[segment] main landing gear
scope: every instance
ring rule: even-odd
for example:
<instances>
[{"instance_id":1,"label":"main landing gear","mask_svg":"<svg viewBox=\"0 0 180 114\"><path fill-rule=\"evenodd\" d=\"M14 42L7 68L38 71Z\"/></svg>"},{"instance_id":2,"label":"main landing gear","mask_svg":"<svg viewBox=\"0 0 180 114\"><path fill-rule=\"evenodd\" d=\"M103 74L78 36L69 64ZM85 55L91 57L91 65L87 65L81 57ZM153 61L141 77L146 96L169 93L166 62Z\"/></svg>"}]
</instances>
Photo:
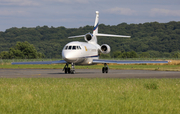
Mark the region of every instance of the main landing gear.
<instances>
[{"instance_id":1,"label":"main landing gear","mask_svg":"<svg viewBox=\"0 0 180 114\"><path fill-rule=\"evenodd\" d=\"M74 74L75 72L74 63L71 64L71 70L69 66L68 68L68 63L65 64L67 65L65 65L63 70L65 73L65 74L69 73L67 74Z\"/></svg>"},{"instance_id":2,"label":"main landing gear","mask_svg":"<svg viewBox=\"0 0 180 114\"><path fill-rule=\"evenodd\" d=\"M104 62L104 67L102 69L102 73L108 73L108 69L109 69L107 64L105 63Z\"/></svg>"}]
</instances>

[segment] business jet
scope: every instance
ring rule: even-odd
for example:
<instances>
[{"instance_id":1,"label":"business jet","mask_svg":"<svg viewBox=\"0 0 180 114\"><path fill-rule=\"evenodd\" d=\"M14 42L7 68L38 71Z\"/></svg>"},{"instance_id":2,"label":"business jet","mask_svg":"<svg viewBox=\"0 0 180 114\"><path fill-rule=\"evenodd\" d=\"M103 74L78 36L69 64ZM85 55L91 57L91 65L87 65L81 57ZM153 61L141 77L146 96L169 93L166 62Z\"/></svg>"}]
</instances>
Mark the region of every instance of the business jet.
<instances>
[{"instance_id":1,"label":"business jet","mask_svg":"<svg viewBox=\"0 0 180 114\"><path fill-rule=\"evenodd\" d=\"M109 69L107 64L109 63L124 64L134 64L153 63L168 63L168 61L128 61L110 60L105 60L99 59L99 55L100 53L107 54L112 50L108 44L104 44L100 45L97 43L97 38L98 36L115 37L119 37L130 38L130 36L118 35L106 34L102 34L98 33L99 17L99 13L100 12L96 11L96 15L93 33L88 33L84 35L73 36L67 37L69 38L73 38L84 37L85 42L74 41L69 43L65 45L62 51L62 56L63 60L55 61L51 61L33 62L15 62L11 63L14 65L15 64L65 64L63 71L65 72L65 74L69 73L74 74L75 72L75 65L89 65L100 64L104 64L104 66L102 69L102 73L108 73L108 71ZM71 68L68 66L71 65Z\"/></svg>"}]
</instances>

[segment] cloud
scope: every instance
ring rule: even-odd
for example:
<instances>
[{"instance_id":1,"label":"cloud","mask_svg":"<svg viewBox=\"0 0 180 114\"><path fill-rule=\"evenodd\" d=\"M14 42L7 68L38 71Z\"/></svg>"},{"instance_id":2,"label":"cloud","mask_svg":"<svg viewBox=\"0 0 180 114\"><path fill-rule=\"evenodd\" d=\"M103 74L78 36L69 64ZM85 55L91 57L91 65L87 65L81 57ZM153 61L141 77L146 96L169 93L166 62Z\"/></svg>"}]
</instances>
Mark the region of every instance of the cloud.
<instances>
[{"instance_id":1,"label":"cloud","mask_svg":"<svg viewBox=\"0 0 180 114\"><path fill-rule=\"evenodd\" d=\"M0 10L0 15L6 16L10 16L15 15L13 16L19 15L23 16L21 15L27 15L27 12L20 10Z\"/></svg>"},{"instance_id":2,"label":"cloud","mask_svg":"<svg viewBox=\"0 0 180 114\"><path fill-rule=\"evenodd\" d=\"M115 14L124 15L128 15L128 16L132 15L136 15L136 11L129 8L122 8L116 7L114 8L113 8L106 10L107 12Z\"/></svg>"},{"instance_id":3,"label":"cloud","mask_svg":"<svg viewBox=\"0 0 180 114\"><path fill-rule=\"evenodd\" d=\"M38 6L39 5L36 1L30 0L1 0L0 5L7 6L13 6L11 5L16 6Z\"/></svg>"},{"instance_id":4,"label":"cloud","mask_svg":"<svg viewBox=\"0 0 180 114\"><path fill-rule=\"evenodd\" d=\"M174 10L162 9L154 8L150 10L150 16L154 17L155 16L180 16L180 10Z\"/></svg>"},{"instance_id":5,"label":"cloud","mask_svg":"<svg viewBox=\"0 0 180 114\"><path fill-rule=\"evenodd\" d=\"M64 3L71 4L76 3L85 4L90 2L87 0L49 0L52 1Z\"/></svg>"}]
</instances>

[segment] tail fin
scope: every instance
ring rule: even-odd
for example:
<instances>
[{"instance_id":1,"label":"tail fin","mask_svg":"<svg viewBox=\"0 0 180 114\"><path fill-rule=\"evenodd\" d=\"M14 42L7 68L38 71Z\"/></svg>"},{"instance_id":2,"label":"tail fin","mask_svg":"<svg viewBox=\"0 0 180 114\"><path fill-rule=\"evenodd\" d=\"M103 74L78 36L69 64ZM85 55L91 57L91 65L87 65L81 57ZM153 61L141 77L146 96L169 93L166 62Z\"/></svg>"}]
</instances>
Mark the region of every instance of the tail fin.
<instances>
[{"instance_id":1,"label":"tail fin","mask_svg":"<svg viewBox=\"0 0 180 114\"><path fill-rule=\"evenodd\" d=\"M99 11L96 11L96 15L94 27L93 34L94 35L98 34L98 30L99 20Z\"/></svg>"},{"instance_id":2,"label":"tail fin","mask_svg":"<svg viewBox=\"0 0 180 114\"><path fill-rule=\"evenodd\" d=\"M89 33L88 32L88 36L92 37L91 38L93 37L93 40L92 39L91 44L93 42L93 43L97 43L97 36L101 36L114 37L121 37L130 38L131 36L118 35L106 34L99 34L98 32L99 18L99 11L96 11L96 15L95 22L94 26L93 35ZM86 35L80 35L78 36L72 36L67 38L70 38L82 37L86 37ZM88 41L90 42L89 39Z\"/></svg>"}]
</instances>

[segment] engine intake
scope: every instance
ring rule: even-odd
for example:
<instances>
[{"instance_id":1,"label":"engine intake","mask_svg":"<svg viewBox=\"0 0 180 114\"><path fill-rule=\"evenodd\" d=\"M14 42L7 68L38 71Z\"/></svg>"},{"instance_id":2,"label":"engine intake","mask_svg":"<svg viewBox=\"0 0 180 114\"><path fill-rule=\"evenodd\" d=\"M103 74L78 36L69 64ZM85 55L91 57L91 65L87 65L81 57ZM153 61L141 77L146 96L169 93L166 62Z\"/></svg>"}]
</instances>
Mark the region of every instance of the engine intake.
<instances>
[{"instance_id":1,"label":"engine intake","mask_svg":"<svg viewBox=\"0 0 180 114\"><path fill-rule=\"evenodd\" d=\"M87 42L92 40L92 35L93 34L87 33L84 38L86 40L84 41L88 41Z\"/></svg>"},{"instance_id":2,"label":"engine intake","mask_svg":"<svg viewBox=\"0 0 180 114\"><path fill-rule=\"evenodd\" d=\"M101 46L101 50L100 50L103 54L107 54L111 51L110 46L106 44L102 44Z\"/></svg>"}]
</instances>

